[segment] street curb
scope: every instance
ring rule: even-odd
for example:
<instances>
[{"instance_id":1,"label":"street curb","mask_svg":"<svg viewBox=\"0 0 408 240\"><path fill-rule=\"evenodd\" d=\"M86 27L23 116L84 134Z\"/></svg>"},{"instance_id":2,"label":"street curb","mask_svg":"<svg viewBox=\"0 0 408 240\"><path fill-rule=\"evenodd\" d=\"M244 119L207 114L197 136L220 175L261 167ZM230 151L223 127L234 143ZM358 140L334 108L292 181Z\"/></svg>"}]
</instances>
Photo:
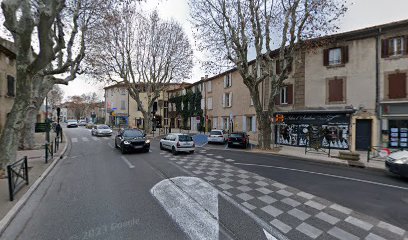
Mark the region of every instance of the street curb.
<instances>
[{"instance_id":1,"label":"street curb","mask_svg":"<svg viewBox=\"0 0 408 240\"><path fill-rule=\"evenodd\" d=\"M0 237L17 214L22 208L31 196L43 181L53 169L62 157L66 152L70 143L66 137L67 136L64 136L66 140L66 144L60 155L54 156L52 163L50 165L41 175L27 191L17 202L1 220L0 223Z\"/></svg>"}]
</instances>

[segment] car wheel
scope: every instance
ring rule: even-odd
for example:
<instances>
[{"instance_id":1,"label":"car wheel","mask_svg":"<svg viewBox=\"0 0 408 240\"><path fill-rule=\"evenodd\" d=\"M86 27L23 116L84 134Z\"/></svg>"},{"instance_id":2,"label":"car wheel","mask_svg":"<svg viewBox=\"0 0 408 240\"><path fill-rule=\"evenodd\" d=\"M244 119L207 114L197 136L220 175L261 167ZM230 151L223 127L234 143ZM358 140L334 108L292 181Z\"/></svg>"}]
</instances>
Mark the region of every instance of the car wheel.
<instances>
[{"instance_id":1,"label":"car wheel","mask_svg":"<svg viewBox=\"0 0 408 240\"><path fill-rule=\"evenodd\" d=\"M174 146L172 148L172 153L173 155L177 155L177 152Z\"/></svg>"},{"instance_id":2,"label":"car wheel","mask_svg":"<svg viewBox=\"0 0 408 240\"><path fill-rule=\"evenodd\" d=\"M150 149L149 148L146 148L146 150L145 148L143 152L145 153L148 153Z\"/></svg>"},{"instance_id":3,"label":"car wheel","mask_svg":"<svg viewBox=\"0 0 408 240\"><path fill-rule=\"evenodd\" d=\"M160 143L160 150L164 150L163 145L162 147L162 143Z\"/></svg>"},{"instance_id":4,"label":"car wheel","mask_svg":"<svg viewBox=\"0 0 408 240\"><path fill-rule=\"evenodd\" d=\"M228 148L231 148L233 146L231 144L227 144Z\"/></svg>"},{"instance_id":5,"label":"car wheel","mask_svg":"<svg viewBox=\"0 0 408 240\"><path fill-rule=\"evenodd\" d=\"M194 150L190 151L190 154L193 154L194 152Z\"/></svg>"}]
</instances>

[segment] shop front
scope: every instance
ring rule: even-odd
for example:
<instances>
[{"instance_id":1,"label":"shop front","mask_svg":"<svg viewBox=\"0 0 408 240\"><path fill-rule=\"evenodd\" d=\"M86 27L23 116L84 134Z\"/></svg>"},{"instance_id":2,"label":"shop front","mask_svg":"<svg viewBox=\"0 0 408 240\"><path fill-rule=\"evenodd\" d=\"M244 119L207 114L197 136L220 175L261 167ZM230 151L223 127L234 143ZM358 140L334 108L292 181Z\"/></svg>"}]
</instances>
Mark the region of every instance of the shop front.
<instances>
[{"instance_id":1,"label":"shop front","mask_svg":"<svg viewBox=\"0 0 408 240\"><path fill-rule=\"evenodd\" d=\"M275 134L276 144L304 147L307 143L307 133L309 128L317 128L321 130L323 137L322 146L326 148L345 149L350 149L350 123L351 117L354 111L352 110L345 110L343 111L310 111L288 112L283 112L275 113L283 115L283 122L277 124Z\"/></svg>"},{"instance_id":2,"label":"shop front","mask_svg":"<svg viewBox=\"0 0 408 240\"><path fill-rule=\"evenodd\" d=\"M408 103L387 103L382 105L382 139L383 145L392 148L398 148L403 149L408 148Z\"/></svg>"}]
</instances>

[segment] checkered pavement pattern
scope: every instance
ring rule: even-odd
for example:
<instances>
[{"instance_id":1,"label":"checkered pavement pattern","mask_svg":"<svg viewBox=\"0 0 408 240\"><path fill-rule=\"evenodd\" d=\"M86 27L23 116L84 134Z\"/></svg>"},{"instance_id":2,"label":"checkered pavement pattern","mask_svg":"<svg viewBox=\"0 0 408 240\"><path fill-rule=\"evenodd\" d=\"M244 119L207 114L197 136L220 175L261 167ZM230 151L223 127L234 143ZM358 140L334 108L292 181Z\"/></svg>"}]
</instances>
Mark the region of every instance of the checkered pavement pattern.
<instances>
[{"instance_id":1,"label":"checkered pavement pattern","mask_svg":"<svg viewBox=\"0 0 408 240\"><path fill-rule=\"evenodd\" d=\"M194 176L205 180L217 189L233 199L255 214L290 239L316 239L320 240L327 239L354 240L362 239L367 240L408 240L408 232L401 228L355 211L324 199L255 174L238 168L218 160L224 157L207 153L204 149L195 154L174 156L166 152L160 153L165 157L189 172ZM233 159L226 159L226 162L233 162Z\"/></svg>"}]
</instances>

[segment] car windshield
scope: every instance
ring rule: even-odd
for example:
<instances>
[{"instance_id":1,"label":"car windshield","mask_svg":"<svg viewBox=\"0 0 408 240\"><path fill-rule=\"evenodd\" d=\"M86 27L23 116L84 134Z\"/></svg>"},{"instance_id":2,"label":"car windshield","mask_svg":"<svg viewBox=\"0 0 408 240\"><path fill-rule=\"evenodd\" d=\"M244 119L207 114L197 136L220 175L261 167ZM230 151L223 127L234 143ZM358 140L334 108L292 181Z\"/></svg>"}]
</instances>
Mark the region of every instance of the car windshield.
<instances>
[{"instance_id":1,"label":"car windshield","mask_svg":"<svg viewBox=\"0 0 408 240\"><path fill-rule=\"evenodd\" d=\"M192 141L193 141L192 137L188 135L179 135L179 141L183 142Z\"/></svg>"},{"instance_id":2,"label":"car windshield","mask_svg":"<svg viewBox=\"0 0 408 240\"><path fill-rule=\"evenodd\" d=\"M142 132L138 130L126 130L123 132L123 136L126 137L143 137L143 132Z\"/></svg>"},{"instance_id":3,"label":"car windshield","mask_svg":"<svg viewBox=\"0 0 408 240\"><path fill-rule=\"evenodd\" d=\"M211 130L210 135L222 135L222 132L220 131L212 131Z\"/></svg>"},{"instance_id":4,"label":"car windshield","mask_svg":"<svg viewBox=\"0 0 408 240\"><path fill-rule=\"evenodd\" d=\"M100 125L96 128L101 129L108 129L110 128L106 125Z\"/></svg>"},{"instance_id":5,"label":"car windshield","mask_svg":"<svg viewBox=\"0 0 408 240\"><path fill-rule=\"evenodd\" d=\"M243 134L239 133L233 133L229 136L234 137L243 137Z\"/></svg>"}]
</instances>

